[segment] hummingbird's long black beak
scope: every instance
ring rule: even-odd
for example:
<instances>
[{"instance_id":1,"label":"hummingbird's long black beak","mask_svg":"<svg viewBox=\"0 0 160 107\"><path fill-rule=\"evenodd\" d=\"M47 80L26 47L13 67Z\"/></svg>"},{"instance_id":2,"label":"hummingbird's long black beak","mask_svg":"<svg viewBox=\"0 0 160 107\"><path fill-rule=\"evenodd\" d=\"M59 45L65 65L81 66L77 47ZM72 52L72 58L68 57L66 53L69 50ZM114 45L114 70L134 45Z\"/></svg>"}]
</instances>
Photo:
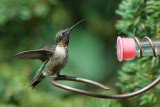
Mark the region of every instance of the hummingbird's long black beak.
<instances>
[{"instance_id":1,"label":"hummingbird's long black beak","mask_svg":"<svg viewBox=\"0 0 160 107\"><path fill-rule=\"evenodd\" d=\"M69 31L73 30L72 29L83 21L85 20L83 19L81 20L77 23L71 27L70 26Z\"/></svg>"}]
</instances>

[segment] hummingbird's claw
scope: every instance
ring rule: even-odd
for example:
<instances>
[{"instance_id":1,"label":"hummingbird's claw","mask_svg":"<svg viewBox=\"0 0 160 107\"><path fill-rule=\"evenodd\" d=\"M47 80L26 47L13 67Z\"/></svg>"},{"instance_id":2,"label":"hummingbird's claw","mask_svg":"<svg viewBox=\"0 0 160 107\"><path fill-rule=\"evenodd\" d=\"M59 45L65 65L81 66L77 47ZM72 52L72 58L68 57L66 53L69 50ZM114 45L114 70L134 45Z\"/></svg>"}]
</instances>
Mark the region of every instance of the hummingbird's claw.
<instances>
[{"instance_id":1,"label":"hummingbird's claw","mask_svg":"<svg viewBox=\"0 0 160 107\"><path fill-rule=\"evenodd\" d=\"M60 75L60 71L58 74L57 72L57 77L66 77L66 75Z\"/></svg>"}]
</instances>

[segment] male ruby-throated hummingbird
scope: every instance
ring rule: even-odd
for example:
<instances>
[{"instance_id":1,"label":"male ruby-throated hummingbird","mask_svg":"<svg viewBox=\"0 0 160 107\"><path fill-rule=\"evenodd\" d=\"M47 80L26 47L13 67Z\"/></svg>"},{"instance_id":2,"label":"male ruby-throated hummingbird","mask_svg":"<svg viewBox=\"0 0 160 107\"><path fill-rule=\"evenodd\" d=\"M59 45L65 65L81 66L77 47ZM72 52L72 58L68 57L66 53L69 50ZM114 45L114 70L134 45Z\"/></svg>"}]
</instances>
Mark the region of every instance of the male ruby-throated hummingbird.
<instances>
[{"instance_id":1,"label":"male ruby-throated hummingbird","mask_svg":"<svg viewBox=\"0 0 160 107\"><path fill-rule=\"evenodd\" d=\"M68 59L68 51L69 35L73 28L77 25L83 21L82 19L81 21L80 21L71 27L64 30L59 31L56 35L56 45L45 45L40 48L37 50L32 50L21 52L17 54L14 56L13 57L17 59L38 59L44 62L43 64L37 72L37 73L33 79L32 80L30 84L31 87L33 88L43 79L48 76L52 76L56 74L59 75L59 73L66 64Z\"/></svg>"}]
</instances>

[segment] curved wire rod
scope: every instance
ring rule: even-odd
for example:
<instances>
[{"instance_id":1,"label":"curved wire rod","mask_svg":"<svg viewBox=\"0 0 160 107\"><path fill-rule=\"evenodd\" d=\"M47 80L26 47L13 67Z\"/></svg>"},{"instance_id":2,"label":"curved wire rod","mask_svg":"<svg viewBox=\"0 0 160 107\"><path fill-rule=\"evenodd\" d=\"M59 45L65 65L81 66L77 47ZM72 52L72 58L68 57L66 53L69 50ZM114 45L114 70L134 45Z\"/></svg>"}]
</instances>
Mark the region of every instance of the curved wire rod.
<instances>
[{"instance_id":1,"label":"curved wire rod","mask_svg":"<svg viewBox=\"0 0 160 107\"><path fill-rule=\"evenodd\" d=\"M134 40L136 41L139 48L139 56L141 59L142 55L142 48L140 43L137 37L133 37Z\"/></svg>"},{"instance_id":2,"label":"curved wire rod","mask_svg":"<svg viewBox=\"0 0 160 107\"><path fill-rule=\"evenodd\" d=\"M51 79L51 83L56 86L63 89L78 93L89 96L100 98L116 99L128 98L136 96L145 92L152 88L160 82L160 77L159 77L147 86L137 91L130 93L119 95L114 95L104 94L100 94L88 91L78 89L67 86L56 82L58 80L66 80L77 81L87 83L94 85L96 85L91 83L92 81L94 84L94 81L89 80L81 78L66 76L60 77L62 76L58 76L56 77L52 77Z\"/></svg>"},{"instance_id":3,"label":"curved wire rod","mask_svg":"<svg viewBox=\"0 0 160 107\"><path fill-rule=\"evenodd\" d=\"M155 58L157 55L152 41L149 37L146 36L142 39L147 39L149 42L153 51L153 54Z\"/></svg>"},{"instance_id":4,"label":"curved wire rod","mask_svg":"<svg viewBox=\"0 0 160 107\"><path fill-rule=\"evenodd\" d=\"M82 78L72 77L70 76L60 75L56 77L51 77L55 79L53 80L65 80L74 81L81 82L93 85L106 90L110 90L110 88L103 85L97 82L90 80Z\"/></svg>"},{"instance_id":5,"label":"curved wire rod","mask_svg":"<svg viewBox=\"0 0 160 107\"><path fill-rule=\"evenodd\" d=\"M150 44L151 48L152 48L154 57L158 56L157 55L157 54L154 47L152 40L147 36L146 36L141 40L144 41L142 40L147 39ZM139 56L141 59L143 52L142 51L142 47L140 43L140 42L137 37L133 37L134 40L136 41L139 48Z\"/></svg>"}]
</instances>

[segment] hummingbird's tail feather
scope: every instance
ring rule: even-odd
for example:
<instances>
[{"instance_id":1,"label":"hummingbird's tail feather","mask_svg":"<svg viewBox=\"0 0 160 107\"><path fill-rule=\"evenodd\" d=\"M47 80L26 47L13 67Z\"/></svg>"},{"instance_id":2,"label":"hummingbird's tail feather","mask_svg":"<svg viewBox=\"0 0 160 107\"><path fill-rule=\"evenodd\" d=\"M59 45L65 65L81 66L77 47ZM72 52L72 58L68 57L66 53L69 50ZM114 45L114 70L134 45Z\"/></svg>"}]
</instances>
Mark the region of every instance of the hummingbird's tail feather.
<instances>
[{"instance_id":1,"label":"hummingbird's tail feather","mask_svg":"<svg viewBox=\"0 0 160 107\"><path fill-rule=\"evenodd\" d=\"M30 87L32 87L32 89L37 85L39 84L41 80L45 78L46 77L42 74L44 73L39 73L41 74L36 75L32 80L29 86Z\"/></svg>"}]
</instances>

